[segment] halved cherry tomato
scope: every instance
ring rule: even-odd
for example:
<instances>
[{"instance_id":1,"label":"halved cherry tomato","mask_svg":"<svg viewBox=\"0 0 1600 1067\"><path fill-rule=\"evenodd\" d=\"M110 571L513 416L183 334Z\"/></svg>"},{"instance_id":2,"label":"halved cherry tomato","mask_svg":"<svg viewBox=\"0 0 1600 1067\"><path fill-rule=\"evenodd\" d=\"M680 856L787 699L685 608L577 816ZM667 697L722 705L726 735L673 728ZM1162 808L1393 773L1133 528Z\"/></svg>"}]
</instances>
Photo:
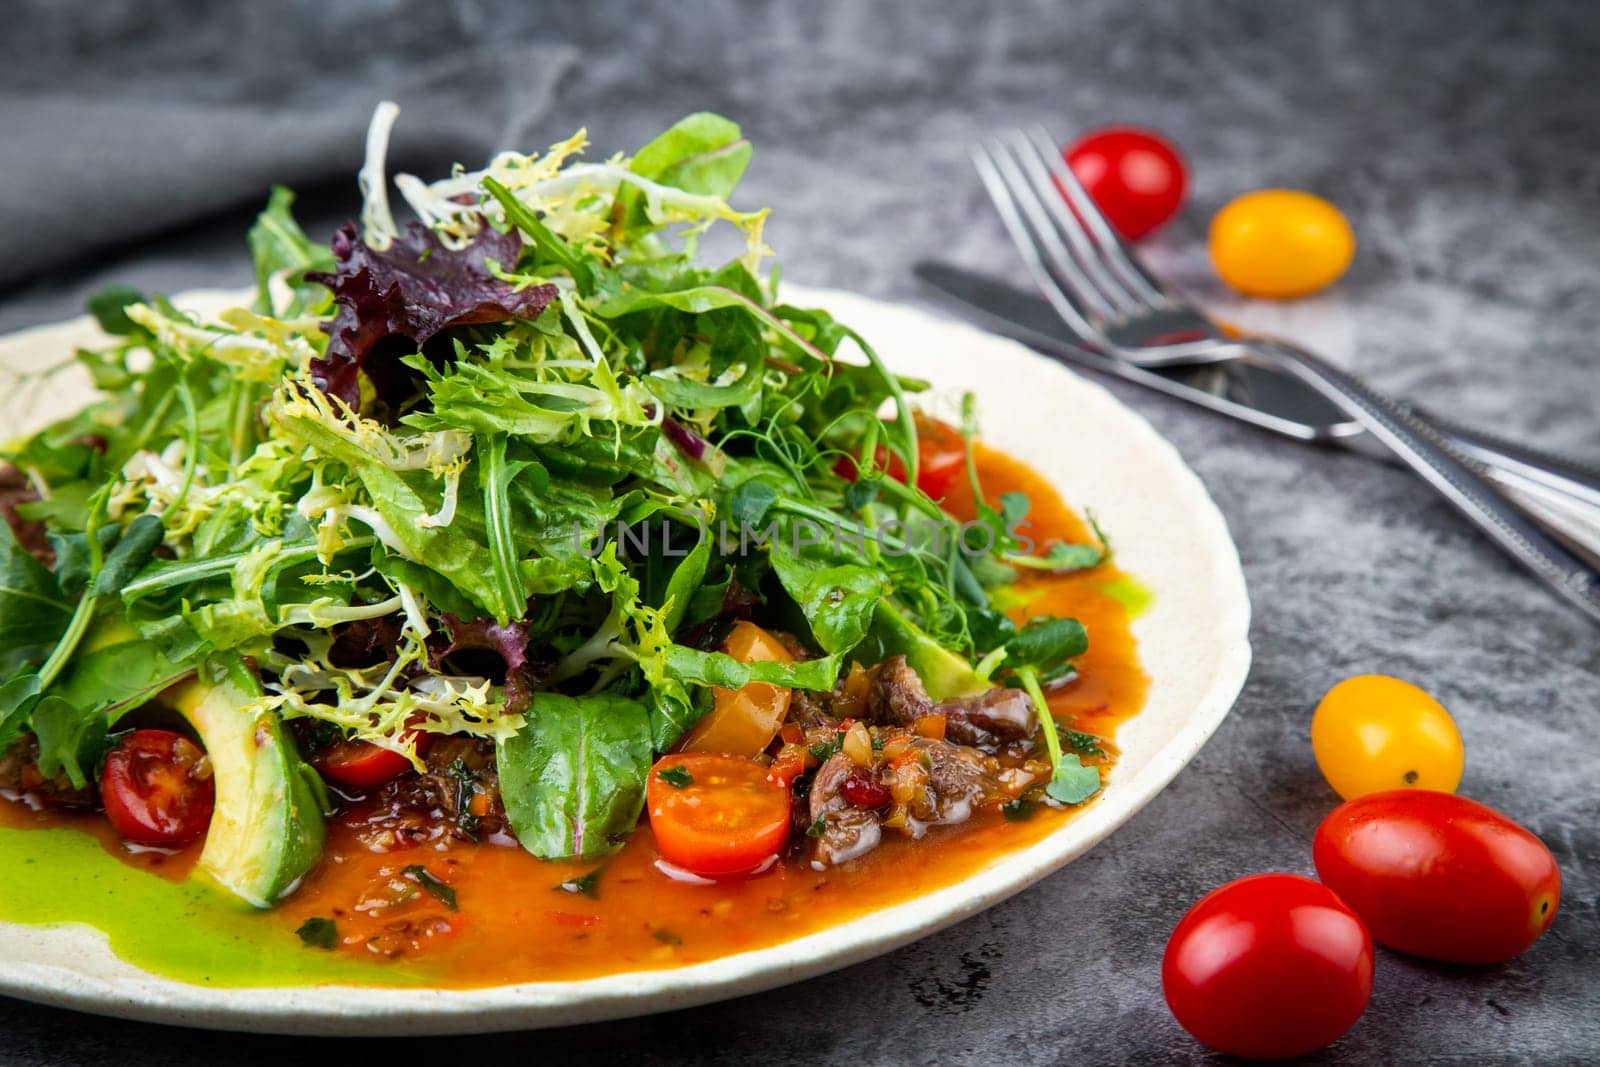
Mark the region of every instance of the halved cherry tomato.
<instances>
[{"instance_id":1,"label":"halved cherry tomato","mask_svg":"<svg viewBox=\"0 0 1600 1067\"><path fill-rule=\"evenodd\" d=\"M374 789L413 768L406 756L372 743L358 740L338 740L312 754L311 762L323 777L338 785L357 790ZM419 753L424 752L434 736L430 733L418 732L416 742Z\"/></svg>"},{"instance_id":2,"label":"halved cherry tomato","mask_svg":"<svg viewBox=\"0 0 1600 1067\"><path fill-rule=\"evenodd\" d=\"M1491 963L1508 959L1526 950L1553 922L1560 903L1560 871L1549 849L1531 832L1485 805L1453 794L1402 789L1360 797L1336 808L1317 829L1312 855L1320 878L1366 920L1376 941L1392 949L1429 959L1461 963Z\"/></svg>"},{"instance_id":3,"label":"halved cherry tomato","mask_svg":"<svg viewBox=\"0 0 1600 1067\"><path fill-rule=\"evenodd\" d=\"M947 495L965 468L965 443L959 431L945 423L919 414L915 419L918 432L918 471L917 486L932 499L941 500ZM905 466L899 457L880 444L875 453L875 465L897 481L906 482ZM833 470L841 478L854 482L858 475L858 466L854 457L844 455L835 464Z\"/></svg>"},{"instance_id":4,"label":"halved cherry tomato","mask_svg":"<svg viewBox=\"0 0 1600 1067\"><path fill-rule=\"evenodd\" d=\"M1379 675L1361 675L1339 682L1323 698L1312 717L1311 738L1316 762L1332 788L1345 800L1402 786L1453 793L1460 781L1464 762L1462 739L1453 719L1442 705L1422 689L1400 679Z\"/></svg>"},{"instance_id":5,"label":"halved cherry tomato","mask_svg":"<svg viewBox=\"0 0 1600 1067\"><path fill-rule=\"evenodd\" d=\"M1327 887L1307 878L1286 874L1260 874L1233 881L1207 894L1180 920L1168 943L1162 966L1162 985L1167 1002L1178 1022L1201 1042L1225 1054L1257 1059L1286 1058L1306 1054L1333 1042L1358 1021L1370 998L1374 964L1372 942L1359 917Z\"/></svg>"},{"instance_id":6,"label":"halved cherry tomato","mask_svg":"<svg viewBox=\"0 0 1600 1067\"><path fill-rule=\"evenodd\" d=\"M764 764L749 758L713 753L682 753L663 756L652 769L647 783L647 805L652 833L663 860L704 877L730 877L750 873L778 854L787 840L790 824L790 793L787 783L776 780Z\"/></svg>"},{"instance_id":7,"label":"halved cherry tomato","mask_svg":"<svg viewBox=\"0 0 1600 1067\"><path fill-rule=\"evenodd\" d=\"M1174 145L1153 131L1135 126L1115 126L1093 131L1064 149L1063 154L1076 177L1114 227L1125 238L1133 240L1150 233L1174 217L1182 205L1188 183L1184 159Z\"/></svg>"},{"instance_id":8,"label":"halved cherry tomato","mask_svg":"<svg viewBox=\"0 0 1600 1067\"><path fill-rule=\"evenodd\" d=\"M777 735L789 708L792 693L788 688L767 683L752 682L736 690L713 688L713 709L697 723L678 747L683 751L715 752L751 757L761 754ZM723 644L723 652L742 662L793 662L793 655L776 637L751 622L740 620Z\"/></svg>"},{"instance_id":9,"label":"halved cherry tomato","mask_svg":"<svg viewBox=\"0 0 1600 1067\"><path fill-rule=\"evenodd\" d=\"M215 804L215 785L209 761L202 749L187 738L170 730L140 729L126 735L107 755L100 781L101 798L107 815L119 835L126 841L144 845L171 846L184 845L201 837L209 826Z\"/></svg>"}]
</instances>

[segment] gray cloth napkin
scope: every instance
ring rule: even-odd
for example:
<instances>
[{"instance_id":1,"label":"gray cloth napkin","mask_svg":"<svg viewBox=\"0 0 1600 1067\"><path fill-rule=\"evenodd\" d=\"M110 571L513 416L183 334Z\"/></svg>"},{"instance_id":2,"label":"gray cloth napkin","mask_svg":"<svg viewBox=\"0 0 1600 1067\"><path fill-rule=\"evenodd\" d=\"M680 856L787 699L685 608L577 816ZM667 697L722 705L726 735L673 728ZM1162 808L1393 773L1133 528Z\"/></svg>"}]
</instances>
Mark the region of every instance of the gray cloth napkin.
<instances>
[{"instance_id":1,"label":"gray cloth napkin","mask_svg":"<svg viewBox=\"0 0 1600 1067\"><path fill-rule=\"evenodd\" d=\"M431 178L455 161L475 166L501 147L531 148L523 139L552 102L555 86L577 59L570 47L517 43L460 51L388 73L317 86L316 96L280 92L260 80L264 61L186 71L182 77L137 77L122 84L82 77L57 92L0 84L0 288L19 283L44 271L232 209L261 204L274 182L302 188L337 181L353 182L363 157L366 127L377 101L394 98L403 108L390 145L389 170L410 169Z\"/></svg>"}]
</instances>

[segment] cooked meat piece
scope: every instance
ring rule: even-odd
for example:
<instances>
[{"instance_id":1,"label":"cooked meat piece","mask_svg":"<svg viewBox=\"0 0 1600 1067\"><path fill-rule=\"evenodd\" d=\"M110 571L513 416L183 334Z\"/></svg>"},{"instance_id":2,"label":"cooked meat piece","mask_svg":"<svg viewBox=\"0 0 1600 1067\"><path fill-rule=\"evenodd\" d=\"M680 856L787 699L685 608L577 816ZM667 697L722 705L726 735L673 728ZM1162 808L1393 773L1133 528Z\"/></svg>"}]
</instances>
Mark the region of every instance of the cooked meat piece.
<instances>
[{"instance_id":1,"label":"cooked meat piece","mask_svg":"<svg viewBox=\"0 0 1600 1067\"><path fill-rule=\"evenodd\" d=\"M39 751L36 738L31 734L26 734L13 743L0 757L0 797L23 803L33 810L87 810L95 805L95 794L92 787L76 789L63 772L51 779L42 774L37 765Z\"/></svg>"},{"instance_id":2,"label":"cooked meat piece","mask_svg":"<svg viewBox=\"0 0 1600 1067\"><path fill-rule=\"evenodd\" d=\"M984 800L1004 793L999 783L1000 765L994 758L971 748L939 740L917 737L908 742L920 758L900 761L892 770L891 792L906 805L907 826L914 837L920 837L928 826L964 822Z\"/></svg>"},{"instance_id":3,"label":"cooked meat piece","mask_svg":"<svg viewBox=\"0 0 1600 1067\"><path fill-rule=\"evenodd\" d=\"M825 815L820 835L816 839L814 865L829 866L841 864L866 854L881 844L882 832L879 818L875 813L856 808L845 808Z\"/></svg>"},{"instance_id":4,"label":"cooked meat piece","mask_svg":"<svg viewBox=\"0 0 1600 1067\"><path fill-rule=\"evenodd\" d=\"M846 754L839 752L831 756L818 770L812 782L809 803L812 826L818 826L813 863L819 866L836 865L865 854L880 844L882 833L879 818L876 812L851 805L845 794L846 783L862 772Z\"/></svg>"},{"instance_id":5,"label":"cooked meat piece","mask_svg":"<svg viewBox=\"0 0 1600 1067\"><path fill-rule=\"evenodd\" d=\"M805 728L831 727L837 722L831 714L835 693L825 693L800 689L793 689L787 718Z\"/></svg>"},{"instance_id":6,"label":"cooked meat piece","mask_svg":"<svg viewBox=\"0 0 1600 1067\"><path fill-rule=\"evenodd\" d=\"M1029 738L1037 725L1031 701L1025 691L1003 688L995 688L973 696L935 704L928 695L919 676L903 656L894 656L872 669L866 709L868 721L878 725L911 726L919 718L933 713L946 716L946 736L955 743L977 747L992 753L1004 744Z\"/></svg>"},{"instance_id":7,"label":"cooked meat piece","mask_svg":"<svg viewBox=\"0 0 1600 1067\"><path fill-rule=\"evenodd\" d=\"M995 688L975 696L951 701L936 708L946 715L946 738L957 743L992 751L1004 743L1023 740L1033 735L1038 725L1032 700L1023 689Z\"/></svg>"},{"instance_id":8,"label":"cooked meat piece","mask_svg":"<svg viewBox=\"0 0 1600 1067\"><path fill-rule=\"evenodd\" d=\"M903 655L895 655L872 669L866 705L866 718L875 724L909 726L922 716L932 713L935 709L920 678Z\"/></svg>"},{"instance_id":9,"label":"cooked meat piece","mask_svg":"<svg viewBox=\"0 0 1600 1067\"><path fill-rule=\"evenodd\" d=\"M18 543L38 560L48 566L53 565L54 553L46 538L46 528L43 523L22 518L17 512L16 507L39 499L37 491L23 472L10 463L0 462L0 518L9 525Z\"/></svg>"},{"instance_id":10,"label":"cooked meat piece","mask_svg":"<svg viewBox=\"0 0 1600 1067\"><path fill-rule=\"evenodd\" d=\"M382 786L360 825L359 836L370 850L380 852L393 851L447 838L503 844L514 844L500 797L492 742L479 738L449 737L437 739L426 755L427 774L406 773Z\"/></svg>"}]
</instances>

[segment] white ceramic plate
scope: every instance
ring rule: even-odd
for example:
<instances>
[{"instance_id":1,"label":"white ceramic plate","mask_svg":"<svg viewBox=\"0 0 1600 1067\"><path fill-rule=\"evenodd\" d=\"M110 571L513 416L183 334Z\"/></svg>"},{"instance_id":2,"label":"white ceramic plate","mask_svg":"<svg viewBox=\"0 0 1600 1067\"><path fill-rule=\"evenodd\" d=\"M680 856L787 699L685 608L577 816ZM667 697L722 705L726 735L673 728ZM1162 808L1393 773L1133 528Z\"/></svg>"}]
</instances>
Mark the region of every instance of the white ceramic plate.
<instances>
[{"instance_id":1,"label":"white ceramic plate","mask_svg":"<svg viewBox=\"0 0 1600 1067\"><path fill-rule=\"evenodd\" d=\"M838 292L787 288L787 301L823 305L874 341L891 368L936 382L935 406L970 389L979 399L986 442L1031 463L1077 507L1091 506L1115 541L1119 565L1154 591L1153 605L1133 625L1144 666L1152 681L1146 708L1117 732L1122 754L1101 797L1049 837L996 861L959 883L842 925L776 946L677 969L625 973L591 980L535 983L471 990L334 987L226 989L198 987L150 975L114 957L102 935L87 926L32 927L0 923L0 993L106 1014L194 1026L271 1032L348 1033L351 1019L380 1022L375 1032L402 1034L467 1032L570 1024L685 1007L790 983L881 954L983 910L1053 872L1098 843L1158 793L1198 751L1230 709L1247 673L1249 604L1239 561L1225 524L1200 481L1150 425L1103 390L1018 344L913 310ZM85 319L0 338L0 368L39 368L98 338L92 321ZM77 407L89 393L86 379L65 374L25 400L26 423L35 425ZM242 301L237 293L201 292L178 299L179 305L204 313ZM10 419L4 437L27 429Z\"/></svg>"}]
</instances>

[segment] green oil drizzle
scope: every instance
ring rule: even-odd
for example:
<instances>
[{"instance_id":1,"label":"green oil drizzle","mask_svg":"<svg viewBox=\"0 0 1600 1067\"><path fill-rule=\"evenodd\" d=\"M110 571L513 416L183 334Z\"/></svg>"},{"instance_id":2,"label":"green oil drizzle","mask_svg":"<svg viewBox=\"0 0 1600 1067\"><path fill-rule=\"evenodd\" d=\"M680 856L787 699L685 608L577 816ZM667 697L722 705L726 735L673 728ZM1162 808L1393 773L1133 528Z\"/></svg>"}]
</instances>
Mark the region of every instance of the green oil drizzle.
<instances>
[{"instance_id":1,"label":"green oil drizzle","mask_svg":"<svg viewBox=\"0 0 1600 1067\"><path fill-rule=\"evenodd\" d=\"M197 985L232 987L320 984L405 985L424 980L416 972L376 962L368 964L330 952L303 946L287 923L228 898L197 875L179 883L117 860L91 835L65 828L21 829L0 827L0 920L25 924L83 923L104 932L117 956L147 971Z\"/></svg>"},{"instance_id":2,"label":"green oil drizzle","mask_svg":"<svg viewBox=\"0 0 1600 1067\"><path fill-rule=\"evenodd\" d=\"M1148 609L1153 600L1153 592L1130 575L1120 575L1101 587L1101 591L1121 603L1125 609L1130 620L1139 617Z\"/></svg>"}]
</instances>

